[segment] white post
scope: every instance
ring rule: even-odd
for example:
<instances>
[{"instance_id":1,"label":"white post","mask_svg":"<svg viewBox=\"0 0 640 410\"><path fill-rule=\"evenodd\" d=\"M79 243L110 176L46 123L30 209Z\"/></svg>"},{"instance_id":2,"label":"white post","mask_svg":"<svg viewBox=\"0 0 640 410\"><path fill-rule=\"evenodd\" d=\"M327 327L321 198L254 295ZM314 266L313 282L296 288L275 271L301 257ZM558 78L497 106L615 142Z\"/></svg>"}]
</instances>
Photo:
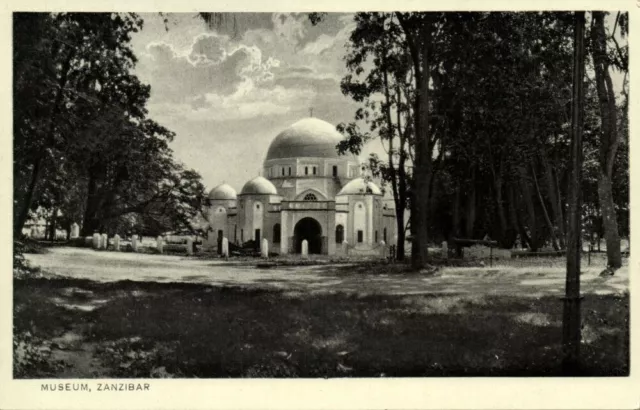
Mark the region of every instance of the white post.
<instances>
[{"instance_id":1,"label":"white post","mask_svg":"<svg viewBox=\"0 0 640 410\"><path fill-rule=\"evenodd\" d=\"M224 237L223 236L222 243L222 253L223 257L228 258L229 256L229 243L228 238Z\"/></svg>"},{"instance_id":2,"label":"white post","mask_svg":"<svg viewBox=\"0 0 640 410\"><path fill-rule=\"evenodd\" d=\"M442 244L441 253L441 257L445 259L448 259L448 245L447 241L443 241Z\"/></svg>"},{"instance_id":3,"label":"white post","mask_svg":"<svg viewBox=\"0 0 640 410\"><path fill-rule=\"evenodd\" d=\"M94 249L99 249L101 244L101 238L99 233L94 233L93 236L92 241L92 245Z\"/></svg>"},{"instance_id":4,"label":"white post","mask_svg":"<svg viewBox=\"0 0 640 410\"><path fill-rule=\"evenodd\" d=\"M265 238L263 238L261 242L261 257L266 258L268 258L268 240Z\"/></svg>"},{"instance_id":5,"label":"white post","mask_svg":"<svg viewBox=\"0 0 640 410\"><path fill-rule=\"evenodd\" d=\"M386 244L384 240L382 240L379 242L380 248L380 255L382 258L386 258L387 254L386 249Z\"/></svg>"},{"instance_id":6,"label":"white post","mask_svg":"<svg viewBox=\"0 0 640 410\"><path fill-rule=\"evenodd\" d=\"M136 234L133 234L131 238L131 243L133 253L138 251L138 238Z\"/></svg>"},{"instance_id":7,"label":"white post","mask_svg":"<svg viewBox=\"0 0 640 410\"><path fill-rule=\"evenodd\" d=\"M73 239L78 238L79 236L79 226L78 224L74 222L71 226L70 233L70 238Z\"/></svg>"},{"instance_id":8,"label":"white post","mask_svg":"<svg viewBox=\"0 0 640 410\"><path fill-rule=\"evenodd\" d=\"M302 241L301 248L301 254L303 259L308 259L308 242L306 239Z\"/></svg>"},{"instance_id":9,"label":"white post","mask_svg":"<svg viewBox=\"0 0 640 410\"><path fill-rule=\"evenodd\" d=\"M192 237L188 237L186 243L186 252L189 256L193 255L193 239Z\"/></svg>"},{"instance_id":10,"label":"white post","mask_svg":"<svg viewBox=\"0 0 640 410\"><path fill-rule=\"evenodd\" d=\"M345 239L342 244L343 252L345 256L348 256L348 243Z\"/></svg>"},{"instance_id":11,"label":"white post","mask_svg":"<svg viewBox=\"0 0 640 410\"><path fill-rule=\"evenodd\" d=\"M101 235L100 248L106 250L108 247L108 235L105 233Z\"/></svg>"},{"instance_id":12,"label":"white post","mask_svg":"<svg viewBox=\"0 0 640 410\"><path fill-rule=\"evenodd\" d=\"M163 251L163 240L162 236L158 236L157 239L157 249L162 255Z\"/></svg>"},{"instance_id":13,"label":"white post","mask_svg":"<svg viewBox=\"0 0 640 410\"><path fill-rule=\"evenodd\" d=\"M121 251L120 250L120 245L121 237L117 234L115 234L114 237L114 250L117 252Z\"/></svg>"}]
</instances>

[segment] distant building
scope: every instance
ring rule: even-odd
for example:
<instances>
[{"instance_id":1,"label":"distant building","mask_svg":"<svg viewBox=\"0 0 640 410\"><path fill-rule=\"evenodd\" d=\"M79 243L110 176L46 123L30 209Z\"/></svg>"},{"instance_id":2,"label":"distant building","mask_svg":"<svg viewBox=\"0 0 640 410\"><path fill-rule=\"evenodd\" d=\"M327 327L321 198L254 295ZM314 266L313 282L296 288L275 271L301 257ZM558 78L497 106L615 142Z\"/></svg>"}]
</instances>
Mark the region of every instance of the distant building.
<instances>
[{"instance_id":1,"label":"distant building","mask_svg":"<svg viewBox=\"0 0 640 410\"><path fill-rule=\"evenodd\" d=\"M307 239L310 253L334 255L343 251L343 242L347 240L349 248L361 253L376 252L381 241L392 242L395 236L395 212L391 203L387 204L379 187L374 183L364 178L359 160L353 155L338 155L336 145L343 139L333 125L315 118L307 118L297 122L277 135L270 145L263 166L263 175L246 182L238 195L232 187L224 183L210 190L207 214L210 232L204 245L215 248L223 236L237 244L268 238L271 251L283 254L290 253L300 253L302 241Z\"/></svg>"}]
</instances>

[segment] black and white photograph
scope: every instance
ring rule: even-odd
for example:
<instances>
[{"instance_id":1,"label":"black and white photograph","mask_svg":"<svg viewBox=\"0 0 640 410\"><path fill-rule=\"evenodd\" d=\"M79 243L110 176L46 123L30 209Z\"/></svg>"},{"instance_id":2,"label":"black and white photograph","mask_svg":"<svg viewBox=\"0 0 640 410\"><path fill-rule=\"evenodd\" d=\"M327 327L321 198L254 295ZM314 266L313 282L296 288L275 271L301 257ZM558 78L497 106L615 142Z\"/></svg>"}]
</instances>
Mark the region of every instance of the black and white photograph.
<instances>
[{"instance_id":1,"label":"black and white photograph","mask_svg":"<svg viewBox=\"0 0 640 410\"><path fill-rule=\"evenodd\" d=\"M15 11L11 12L11 116L13 245L11 375L14 380L41 380L37 391L80 390L93 378L92 389L145 391L155 379L291 379L553 377L630 377L630 125L629 14L628 10L449 11L323 11L312 12Z\"/></svg>"}]
</instances>

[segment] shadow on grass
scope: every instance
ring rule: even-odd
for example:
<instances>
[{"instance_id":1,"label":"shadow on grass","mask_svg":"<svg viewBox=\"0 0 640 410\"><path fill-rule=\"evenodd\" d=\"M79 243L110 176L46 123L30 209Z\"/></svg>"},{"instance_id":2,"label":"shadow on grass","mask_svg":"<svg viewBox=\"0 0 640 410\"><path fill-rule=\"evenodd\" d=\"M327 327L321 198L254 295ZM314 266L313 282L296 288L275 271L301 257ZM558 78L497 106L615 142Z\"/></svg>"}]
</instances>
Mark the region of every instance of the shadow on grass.
<instances>
[{"instance_id":1,"label":"shadow on grass","mask_svg":"<svg viewBox=\"0 0 640 410\"><path fill-rule=\"evenodd\" d=\"M95 353L109 371L101 377L150 377L157 373L178 377L334 377L513 376L560 376L562 302L556 297L527 298L506 296L475 296L466 294L393 296L389 295L324 294L232 287L214 287L185 283L156 283L127 281L104 283L72 279L14 280L15 331L31 331L43 337L55 337L71 329L79 330L87 343L98 346ZM628 376L629 351L628 297L610 296L588 296L583 304L582 374L586 376ZM93 300L107 301L88 311L69 308L77 303L89 303Z\"/></svg>"}]
</instances>

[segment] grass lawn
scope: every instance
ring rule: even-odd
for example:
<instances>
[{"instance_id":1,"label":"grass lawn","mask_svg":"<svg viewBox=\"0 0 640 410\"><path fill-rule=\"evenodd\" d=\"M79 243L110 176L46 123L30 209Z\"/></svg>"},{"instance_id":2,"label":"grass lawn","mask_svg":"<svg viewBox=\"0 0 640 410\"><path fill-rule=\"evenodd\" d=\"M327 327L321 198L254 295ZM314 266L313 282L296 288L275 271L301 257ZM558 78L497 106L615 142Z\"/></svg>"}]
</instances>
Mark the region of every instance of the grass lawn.
<instances>
[{"instance_id":1,"label":"grass lawn","mask_svg":"<svg viewBox=\"0 0 640 410\"><path fill-rule=\"evenodd\" d=\"M463 294L379 295L361 296L343 293L312 293L210 286L194 284L135 282L127 281L102 283L81 279L41 279L14 279L14 376L18 378L56 377L200 377L326 377L529 376L560 375L560 357L562 302L557 296L535 297ZM590 376L623 376L629 374L629 293L624 296L604 295L586 295L583 304L582 374Z\"/></svg>"}]
</instances>

